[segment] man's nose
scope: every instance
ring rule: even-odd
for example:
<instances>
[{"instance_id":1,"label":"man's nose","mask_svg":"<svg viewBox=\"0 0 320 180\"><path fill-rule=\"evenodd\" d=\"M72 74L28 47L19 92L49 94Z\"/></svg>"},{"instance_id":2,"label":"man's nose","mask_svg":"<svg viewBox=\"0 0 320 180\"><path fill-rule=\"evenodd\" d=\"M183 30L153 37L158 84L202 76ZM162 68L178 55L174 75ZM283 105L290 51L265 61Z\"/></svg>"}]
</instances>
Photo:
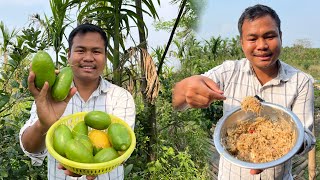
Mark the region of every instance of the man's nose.
<instances>
[{"instance_id":1,"label":"man's nose","mask_svg":"<svg viewBox=\"0 0 320 180\"><path fill-rule=\"evenodd\" d=\"M89 51L87 52L86 52L84 57L83 60L86 61L93 61L94 59L93 53Z\"/></svg>"},{"instance_id":2,"label":"man's nose","mask_svg":"<svg viewBox=\"0 0 320 180\"><path fill-rule=\"evenodd\" d=\"M267 40L263 38L259 38L257 41L257 49L267 49L269 46Z\"/></svg>"}]
</instances>

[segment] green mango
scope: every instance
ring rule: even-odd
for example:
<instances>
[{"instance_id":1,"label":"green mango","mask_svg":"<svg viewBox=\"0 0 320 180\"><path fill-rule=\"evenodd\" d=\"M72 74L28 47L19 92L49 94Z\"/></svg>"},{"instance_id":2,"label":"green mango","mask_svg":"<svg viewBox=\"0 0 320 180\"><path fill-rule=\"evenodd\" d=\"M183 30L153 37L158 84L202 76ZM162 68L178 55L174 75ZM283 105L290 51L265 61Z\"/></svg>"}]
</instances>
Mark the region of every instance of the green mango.
<instances>
[{"instance_id":1,"label":"green mango","mask_svg":"<svg viewBox=\"0 0 320 180\"><path fill-rule=\"evenodd\" d=\"M85 135L83 136L88 136L88 127L85 123L84 121L80 121L73 127L72 132L73 137L80 136L78 135L82 136Z\"/></svg>"},{"instance_id":2,"label":"green mango","mask_svg":"<svg viewBox=\"0 0 320 180\"><path fill-rule=\"evenodd\" d=\"M128 149L131 144L131 137L129 132L127 128L123 125L119 123L112 123L108 128L108 133L107 131L108 136L113 148L118 151L124 151Z\"/></svg>"},{"instance_id":3,"label":"green mango","mask_svg":"<svg viewBox=\"0 0 320 180\"><path fill-rule=\"evenodd\" d=\"M52 89L51 94L54 100L58 101L62 101L66 98L69 93L70 89L73 79L73 72L71 68L72 67L66 67L61 69L53 85Z\"/></svg>"},{"instance_id":4,"label":"green mango","mask_svg":"<svg viewBox=\"0 0 320 180\"><path fill-rule=\"evenodd\" d=\"M108 128L111 123L111 118L106 112L100 111L90 111L92 112L88 112L84 117L84 120L87 125L92 128L99 130L103 130Z\"/></svg>"},{"instance_id":5,"label":"green mango","mask_svg":"<svg viewBox=\"0 0 320 180\"><path fill-rule=\"evenodd\" d=\"M79 135L75 137L75 141L76 140L80 142L88 149L91 154L93 154L93 146L88 136L83 135Z\"/></svg>"},{"instance_id":6,"label":"green mango","mask_svg":"<svg viewBox=\"0 0 320 180\"><path fill-rule=\"evenodd\" d=\"M114 148L110 147L109 148L105 148L99 151L94 157L94 162L96 163L100 163L110 161L119 157L119 154L118 153Z\"/></svg>"},{"instance_id":7,"label":"green mango","mask_svg":"<svg viewBox=\"0 0 320 180\"><path fill-rule=\"evenodd\" d=\"M61 155L61 156L65 156L65 147L69 140L73 139L72 133L71 132L69 128L69 127L64 124L60 124L55 130L53 136L53 147L57 153Z\"/></svg>"},{"instance_id":8,"label":"green mango","mask_svg":"<svg viewBox=\"0 0 320 180\"><path fill-rule=\"evenodd\" d=\"M93 154L95 155L100 151L105 148L93 146Z\"/></svg>"},{"instance_id":9,"label":"green mango","mask_svg":"<svg viewBox=\"0 0 320 180\"><path fill-rule=\"evenodd\" d=\"M75 139L70 139L72 140L69 140L65 147L65 149L66 157L70 160L77 162L84 163L92 163L93 161L93 156L92 152L90 152L84 144L79 141Z\"/></svg>"},{"instance_id":10,"label":"green mango","mask_svg":"<svg viewBox=\"0 0 320 180\"><path fill-rule=\"evenodd\" d=\"M40 50L35 55L32 60L32 65L31 69L35 74L35 86L40 89L41 89L46 81L49 83L49 87L52 87L55 81L56 77L55 71L55 67L53 61L51 57L47 52Z\"/></svg>"}]
</instances>

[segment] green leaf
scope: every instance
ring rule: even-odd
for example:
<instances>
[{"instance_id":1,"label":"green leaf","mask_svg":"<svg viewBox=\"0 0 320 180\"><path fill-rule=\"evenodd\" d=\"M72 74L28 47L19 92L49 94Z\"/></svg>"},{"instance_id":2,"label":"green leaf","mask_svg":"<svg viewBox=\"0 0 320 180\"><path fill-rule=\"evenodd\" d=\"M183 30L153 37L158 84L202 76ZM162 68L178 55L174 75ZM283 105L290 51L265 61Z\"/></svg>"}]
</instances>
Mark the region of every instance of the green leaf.
<instances>
[{"instance_id":1,"label":"green leaf","mask_svg":"<svg viewBox=\"0 0 320 180\"><path fill-rule=\"evenodd\" d=\"M19 88L20 84L19 82L15 81L11 82L12 89L13 88Z\"/></svg>"},{"instance_id":2,"label":"green leaf","mask_svg":"<svg viewBox=\"0 0 320 180\"><path fill-rule=\"evenodd\" d=\"M27 88L28 88L28 76L25 76L22 80L21 85L22 83L22 87Z\"/></svg>"},{"instance_id":3,"label":"green leaf","mask_svg":"<svg viewBox=\"0 0 320 180\"><path fill-rule=\"evenodd\" d=\"M8 61L9 65L10 65L14 68L18 67L17 66L17 65L16 61L15 61L11 59Z\"/></svg>"},{"instance_id":4,"label":"green leaf","mask_svg":"<svg viewBox=\"0 0 320 180\"><path fill-rule=\"evenodd\" d=\"M0 174L1 174L1 177L8 177L8 173L7 172L2 170Z\"/></svg>"},{"instance_id":5,"label":"green leaf","mask_svg":"<svg viewBox=\"0 0 320 180\"><path fill-rule=\"evenodd\" d=\"M10 100L10 96L5 94L0 94L0 109L6 105L9 101Z\"/></svg>"},{"instance_id":6,"label":"green leaf","mask_svg":"<svg viewBox=\"0 0 320 180\"><path fill-rule=\"evenodd\" d=\"M130 165L125 166L124 173L124 177L127 177L128 175L131 171L133 167L133 164L128 164Z\"/></svg>"},{"instance_id":7,"label":"green leaf","mask_svg":"<svg viewBox=\"0 0 320 180\"><path fill-rule=\"evenodd\" d=\"M8 77L6 73L5 72L1 72L2 79L6 79L4 80L8 79Z\"/></svg>"}]
</instances>

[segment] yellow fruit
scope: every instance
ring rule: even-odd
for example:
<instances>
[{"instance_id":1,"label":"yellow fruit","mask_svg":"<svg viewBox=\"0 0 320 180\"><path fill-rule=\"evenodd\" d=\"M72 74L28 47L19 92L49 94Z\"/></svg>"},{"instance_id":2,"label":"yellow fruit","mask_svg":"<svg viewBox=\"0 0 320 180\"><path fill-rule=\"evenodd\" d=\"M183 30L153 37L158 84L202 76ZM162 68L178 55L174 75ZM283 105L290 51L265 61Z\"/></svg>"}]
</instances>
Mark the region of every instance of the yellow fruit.
<instances>
[{"instance_id":1,"label":"yellow fruit","mask_svg":"<svg viewBox=\"0 0 320 180\"><path fill-rule=\"evenodd\" d=\"M94 130L90 131L88 135L94 147L98 148L99 149L111 147L111 143L109 141L107 134L105 132L98 130Z\"/></svg>"}]
</instances>

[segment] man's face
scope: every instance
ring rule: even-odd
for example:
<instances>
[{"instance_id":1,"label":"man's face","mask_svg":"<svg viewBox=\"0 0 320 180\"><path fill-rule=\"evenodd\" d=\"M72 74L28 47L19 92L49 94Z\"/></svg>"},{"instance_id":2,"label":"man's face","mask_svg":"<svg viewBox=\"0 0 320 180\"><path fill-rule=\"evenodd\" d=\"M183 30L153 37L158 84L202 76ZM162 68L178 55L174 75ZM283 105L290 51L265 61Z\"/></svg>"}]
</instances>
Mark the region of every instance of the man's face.
<instances>
[{"instance_id":1,"label":"man's face","mask_svg":"<svg viewBox=\"0 0 320 180\"><path fill-rule=\"evenodd\" d=\"M105 66L106 58L106 53L105 49L104 42L100 34L95 32L89 32L84 34L78 34L74 37L72 47L69 51L68 58L69 56L69 63L71 64L74 74L75 79L78 80L90 82L90 81L97 80L103 72Z\"/></svg>"},{"instance_id":2,"label":"man's face","mask_svg":"<svg viewBox=\"0 0 320 180\"><path fill-rule=\"evenodd\" d=\"M268 15L267 16L261 17L254 20L253 21L245 20L242 27L242 33L241 42L242 48L246 57L251 63L254 68L265 69L274 68L277 60L280 54L282 41L281 38L281 34L274 19L270 18L272 17Z\"/></svg>"}]
</instances>

